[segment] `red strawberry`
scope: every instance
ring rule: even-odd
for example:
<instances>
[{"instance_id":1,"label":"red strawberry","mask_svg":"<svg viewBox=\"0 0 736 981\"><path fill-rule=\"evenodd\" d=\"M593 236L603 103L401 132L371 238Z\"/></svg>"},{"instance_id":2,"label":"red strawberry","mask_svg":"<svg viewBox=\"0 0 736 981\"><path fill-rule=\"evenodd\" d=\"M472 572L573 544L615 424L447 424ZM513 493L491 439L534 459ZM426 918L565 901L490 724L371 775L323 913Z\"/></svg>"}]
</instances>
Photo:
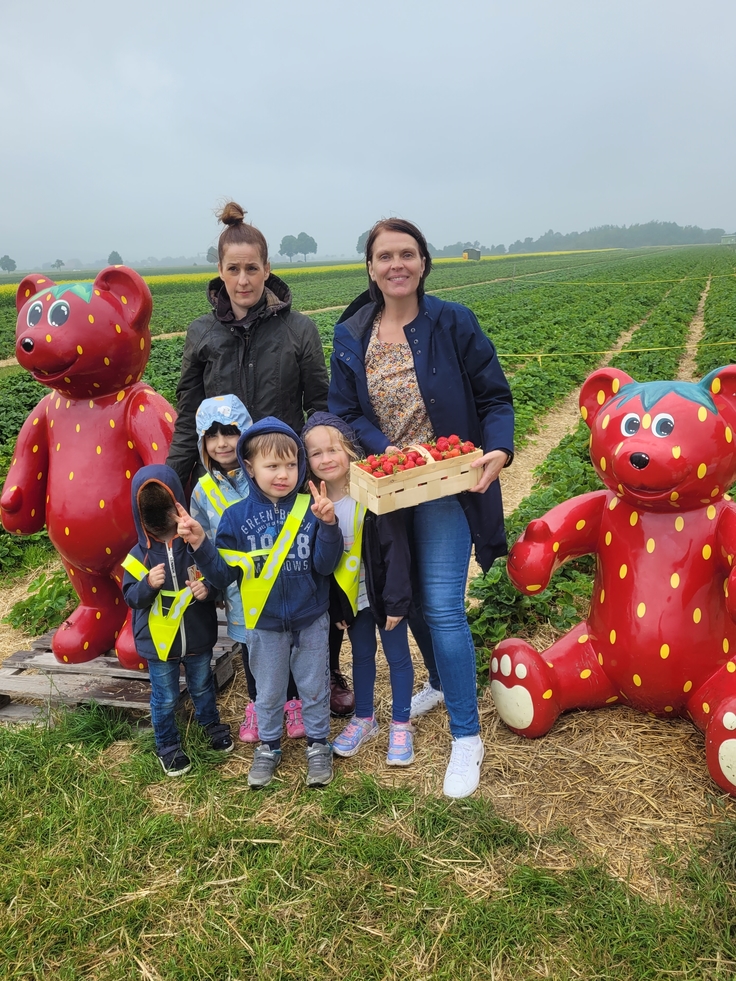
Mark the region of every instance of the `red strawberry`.
<instances>
[{"instance_id":1,"label":"red strawberry","mask_svg":"<svg viewBox=\"0 0 736 981\"><path fill-rule=\"evenodd\" d=\"M401 462L399 457L397 454L393 454L387 458L387 462L388 462L395 466Z\"/></svg>"},{"instance_id":2,"label":"red strawberry","mask_svg":"<svg viewBox=\"0 0 736 981\"><path fill-rule=\"evenodd\" d=\"M408 459L406 463L404 464L403 469L406 470L412 469L416 467L416 465L417 465L413 459Z\"/></svg>"},{"instance_id":3,"label":"red strawberry","mask_svg":"<svg viewBox=\"0 0 736 981\"><path fill-rule=\"evenodd\" d=\"M379 469L377 469L373 471L373 476L379 478L386 476L386 474L383 470Z\"/></svg>"},{"instance_id":4,"label":"red strawberry","mask_svg":"<svg viewBox=\"0 0 736 981\"><path fill-rule=\"evenodd\" d=\"M390 459L385 461L383 465L383 474L388 475L392 474L394 470L394 462L393 464Z\"/></svg>"},{"instance_id":5,"label":"red strawberry","mask_svg":"<svg viewBox=\"0 0 736 981\"><path fill-rule=\"evenodd\" d=\"M439 437L436 442L436 449L441 452L448 450L450 445L448 439L444 437Z\"/></svg>"},{"instance_id":6,"label":"red strawberry","mask_svg":"<svg viewBox=\"0 0 736 981\"><path fill-rule=\"evenodd\" d=\"M467 441L462 444L461 450L463 454L471 453L475 450L475 446L471 441Z\"/></svg>"},{"instance_id":7,"label":"red strawberry","mask_svg":"<svg viewBox=\"0 0 736 981\"><path fill-rule=\"evenodd\" d=\"M453 434L448 437L448 442L451 446L455 446L460 445L461 441L457 435Z\"/></svg>"},{"instance_id":8,"label":"red strawberry","mask_svg":"<svg viewBox=\"0 0 736 981\"><path fill-rule=\"evenodd\" d=\"M426 461L423 457L419 457L416 461L415 466L418 467L424 466L426 465Z\"/></svg>"},{"instance_id":9,"label":"red strawberry","mask_svg":"<svg viewBox=\"0 0 736 981\"><path fill-rule=\"evenodd\" d=\"M359 469L368 473L373 473L373 468L367 463L358 463L357 465Z\"/></svg>"},{"instance_id":10,"label":"red strawberry","mask_svg":"<svg viewBox=\"0 0 736 981\"><path fill-rule=\"evenodd\" d=\"M442 454L438 448L432 448L428 451L434 460L438 461L442 459Z\"/></svg>"},{"instance_id":11,"label":"red strawberry","mask_svg":"<svg viewBox=\"0 0 736 981\"><path fill-rule=\"evenodd\" d=\"M447 452L446 457L451 458L459 457L461 454L461 450L458 446L454 446L452 449Z\"/></svg>"}]
</instances>

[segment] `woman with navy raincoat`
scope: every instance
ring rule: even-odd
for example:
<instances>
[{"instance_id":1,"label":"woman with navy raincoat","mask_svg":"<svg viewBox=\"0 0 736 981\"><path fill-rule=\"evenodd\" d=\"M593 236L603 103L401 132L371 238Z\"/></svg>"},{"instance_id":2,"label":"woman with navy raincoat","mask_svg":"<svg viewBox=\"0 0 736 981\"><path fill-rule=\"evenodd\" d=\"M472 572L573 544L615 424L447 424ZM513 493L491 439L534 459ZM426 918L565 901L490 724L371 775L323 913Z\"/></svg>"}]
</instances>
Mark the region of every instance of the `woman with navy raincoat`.
<instances>
[{"instance_id":1,"label":"woman with navy raincoat","mask_svg":"<svg viewBox=\"0 0 736 981\"><path fill-rule=\"evenodd\" d=\"M482 569L487 570L495 559L507 552L498 474L512 460L514 419L511 393L492 344L469 308L424 294L424 283L432 267L425 237L415 225L401 219L386 219L373 226L365 246L370 289L355 300L335 327L328 408L353 426L366 453L377 453L454 434L483 448L485 454L472 465L484 469L478 484L469 492L430 501L411 509L412 538L419 602L431 633L436 665L428 664L431 690L422 692L415 716L443 699L434 686L440 684L448 712L454 744L444 782L444 794L458 798L470 795L477 789L484 751L479 732L475 652L465 612L465 589L472 545Z\"/></svg>"}]
</instances>

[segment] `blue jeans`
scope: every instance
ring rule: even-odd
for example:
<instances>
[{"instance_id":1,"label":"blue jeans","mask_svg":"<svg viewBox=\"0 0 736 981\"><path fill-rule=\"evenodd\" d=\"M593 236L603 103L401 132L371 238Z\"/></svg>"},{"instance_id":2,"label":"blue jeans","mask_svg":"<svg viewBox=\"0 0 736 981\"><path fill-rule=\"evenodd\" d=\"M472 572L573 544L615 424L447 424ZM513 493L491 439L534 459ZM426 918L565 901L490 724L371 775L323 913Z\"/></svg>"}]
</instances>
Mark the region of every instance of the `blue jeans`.
<instances>
[{"instance_id":1,"label":"blue jeans","mask_svg":"<svg viewBox=\"0 0 736 981\"><path fill-rule=\"evenodd\" d=\"M180 746L180 740L175 714L180 695L179 687L180 663L184 663L187 688L195 709L196 721L203 727L220 720L216 699L214 680L211 669L212 650L196 655L188 655L183 658L170 658L166 661L154 659L148 661L151 690L150 706L157 752L161 756Z\"/></svg>"},{"instance_id":2,"label":"blue jeans","mask_svg":"<svg viewBox=\"0 0 736 981\"><path fill-rule=\"evenodd\" d=\"M351 643L353 660L353 680L356 703L355 716L362 718L372 717L374 713L374 693L376 673L376 622L369 608L358 611L353 623L348 629L348 635ZM409 721L409 716L414 675L413 668L407 637L407 620L403 619L396 627L389 631L381 629L380 633L382 645L389 667L392 695L392 721L404 723Z\"/></svg>"},{"instance_id":3,"label":"blue jeans","mask_svg":"<svg viewBox=\"0 0 736 981\"><path fill-rule=\"evenodd\" d=\"M480 730L477 700L476 657L465 609L465 592L471 549L471 535L465 514L457 498L449 496L414 507L412 537L416 574L421 612L430 630L437 671L449 716L451 732L454 738L476 735Z\"/></svg>"}]
</instances>

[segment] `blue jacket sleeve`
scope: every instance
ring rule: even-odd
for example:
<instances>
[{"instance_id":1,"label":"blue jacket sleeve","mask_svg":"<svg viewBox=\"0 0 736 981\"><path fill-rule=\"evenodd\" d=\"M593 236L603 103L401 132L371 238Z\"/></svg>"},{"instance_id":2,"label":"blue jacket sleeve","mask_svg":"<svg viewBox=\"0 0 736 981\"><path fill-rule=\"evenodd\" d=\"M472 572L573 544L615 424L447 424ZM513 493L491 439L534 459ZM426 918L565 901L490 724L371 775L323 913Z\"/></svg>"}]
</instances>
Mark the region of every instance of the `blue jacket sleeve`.
<instances>
[{"instance_id":1,"label":"blue jacket sleeve","mask_svg":"<svg viewBox=\"0 0 736 981\"><path fill-rule=\"evenodd\" d=\"M232 532L227 510L223 515L219 525L214 544L207 536L197 550L192 552L197 565L204 575L206 580L219 590L225 590L230 583L240 581L240 570L235 567L228 565L220 555L218 549L222 548L239 549L239 543Z\"/></svg>"},{"instance_id":2,"label":"blue jacket sleeve","mask_svg":"<svg viewBox=\"0 0 736 981\"><path fill-rule=\"evenodd\" d=\"M122 585L124 599L128 607L132 609L146 609L152 606L160 590L150 586L147 577L142 580L138 580L125 570ZM144 557L137 546L130 552L141 561Z\"/></svg>"},{"instance_id":3,"label":"blue jacket sleeve","mask_svg":"<svg viewBox=\"0 0 736 981\"><path fill-rule=\"evenodd\" d=\"M336 569L344 552L344 538L337 520L333 526L318 520L313 557L313 568L319 575L330 576Z\"/></svg>"},{"instance_id":4,"label":"blue jacket sleeve","mask_svg":"<svg viewBox=\"0 0 736 981\"><path fill-rule=\"evenodd\" d=\"M514 416L512 395L508 382L499 364L494 345L483 332L473 312L464 307L467 316L459 326L457 337L460 355L468 375L474 395L477 414L480 421L483 435L482 445L484 453L501 448L513 454L514 438Z\"/></svg>"}]
</instances>

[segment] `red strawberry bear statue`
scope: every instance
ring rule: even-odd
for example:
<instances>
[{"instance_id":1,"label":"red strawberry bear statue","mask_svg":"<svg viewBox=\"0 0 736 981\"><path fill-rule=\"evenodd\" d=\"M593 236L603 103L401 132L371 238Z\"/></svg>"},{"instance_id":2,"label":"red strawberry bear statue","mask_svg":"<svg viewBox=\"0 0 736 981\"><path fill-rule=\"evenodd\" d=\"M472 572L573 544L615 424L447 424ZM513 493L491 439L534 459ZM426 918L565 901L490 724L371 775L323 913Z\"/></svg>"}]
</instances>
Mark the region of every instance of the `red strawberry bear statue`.
<instances>
[{"instance_id":1,"label":"red strawberry bear statue","mask_svg":"<svg viewBox=\"0 0 736 981\"><path fill-rule=\"evenodd\" d=\"M736 478L736 365L715 369L698 383L668 381L639 383L620 370L605 368L594 372L583 385L580 397L581 414L591 430L590 457L605 488L568 500L529 524L510 552L507 571L516 588L530 596L546 588L554 571L571 558L594 552L598 562L589 617L541 654L521 639L506 639L496 647L491 661L492 693L501 718L517 734L535 738L548 732L561 712L575 708L594 708L619 703L662 717L687 716L705 733L707 765L717 785L736 796L736 521L736 506L726 493Z\"/></svg>"},{"instance_id":2,"label":"red strawberry bear statue","mask_svg":"<svg viewBox=\"0 0 736 981\"><path fill-rule=\"evenodd\" d=\"M175 412L165 399L140 381L150 353L151 294L142 277L127 267L109 267L100 272L94 282L59 285L40 275L28 275L17 288L16 356L20 364L49 391L22 425L0 502L2 522L7 531L26 536L47 526L49 538L59 553L80 604L53 636L53 651L59 661L74 663L89 661L115 646L120 662L128 667L144 667L137 656L128 622L121 634L127 611L121 592L122 572L120 563L137 539L130 504L131 477L142 465L165 462L173 431Z\"/></svg>"}]
</instances>

